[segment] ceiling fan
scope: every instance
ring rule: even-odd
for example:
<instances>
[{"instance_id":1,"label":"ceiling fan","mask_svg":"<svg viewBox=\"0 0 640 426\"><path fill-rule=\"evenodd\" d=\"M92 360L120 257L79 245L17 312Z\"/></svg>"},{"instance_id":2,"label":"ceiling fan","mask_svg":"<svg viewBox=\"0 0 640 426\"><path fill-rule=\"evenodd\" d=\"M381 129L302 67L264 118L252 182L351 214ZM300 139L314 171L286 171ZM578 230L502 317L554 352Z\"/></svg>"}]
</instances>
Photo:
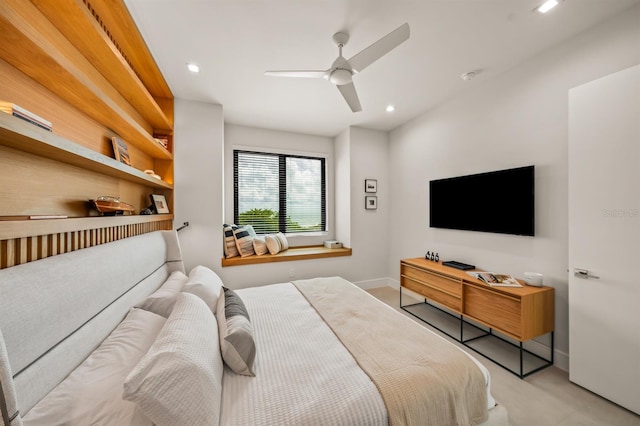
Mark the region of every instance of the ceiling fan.
<instances>
[{"instance_id":1,"label":"ceiling fan","mask_svg":"<svg viewBox=\"0 0 640 426\"><path fill-rule=\"evenodd\" d=\"M408 39L410 35L410 29L407 22L347 60L342 55L342 49L349 39L349 35L343 32L334 33L333 38L339 49L339 55L328 70L290 70L266 71L264 75L287 77L320 78L326 79L335 84L353 112L357 112L362 110L353 82L352 77Z\"/></svg>"}]
</instances>

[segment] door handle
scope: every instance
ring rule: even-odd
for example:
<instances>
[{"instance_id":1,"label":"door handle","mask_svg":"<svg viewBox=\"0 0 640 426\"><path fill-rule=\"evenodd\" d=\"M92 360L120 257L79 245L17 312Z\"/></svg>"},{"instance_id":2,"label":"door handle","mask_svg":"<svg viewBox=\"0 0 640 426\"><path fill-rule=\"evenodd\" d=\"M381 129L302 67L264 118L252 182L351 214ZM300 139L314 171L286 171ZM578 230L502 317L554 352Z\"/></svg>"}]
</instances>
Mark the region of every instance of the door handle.
<instances>
[{"instance_id":1,"label":"door handle","mask_svg":"<svg viewBox=\"0 0 640 426\"><path fill-rule=\"evenodd\" d=\"M590 274L588 270L584 269L576 268L574 268L574 276L584 279L600 279L600 277L593 275Z\"/></svg>"}]
</instances>

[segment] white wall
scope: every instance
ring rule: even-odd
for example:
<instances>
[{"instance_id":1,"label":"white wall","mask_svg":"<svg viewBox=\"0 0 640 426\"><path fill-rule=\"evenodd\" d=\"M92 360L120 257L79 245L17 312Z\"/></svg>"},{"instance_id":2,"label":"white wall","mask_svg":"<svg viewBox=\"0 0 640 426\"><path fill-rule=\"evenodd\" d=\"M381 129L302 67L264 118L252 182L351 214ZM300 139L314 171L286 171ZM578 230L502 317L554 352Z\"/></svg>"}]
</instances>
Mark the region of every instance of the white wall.
<instances>
[{"instance_id":1,"label":"white wall","mask_svg":"<svg viewBox=\"0 0 640 426\"><path fill-rule=\"evenodd\" d=\"M436 250L444 261L453 259L474 264L483 269L505 272L521 278L524 271L536 271L545 274L545 283L556 288L556 342L558 365L566 369L568 346L567 268L568 236L567 213L568 89L640 62L640 5L627 12L541 54L506 73L483 82L474 79L475 88L394 130L390 135L390 186L391 221L390 226L401 231L391 234L388 268L391 277L398 278L400 258L420 256L428 250ZM452 230L432 229L428 227L428 181L434 179L521 166L536 165L536 237L524 237ZM479 207L472 194L460 194L460 207L470 211Z\"/></svg>"},{"instance_id":2,"label":"white wall","mask_svg":"<svg viewBox=\"0 0 640 426\"><path fill-rule=\"evenodd\" d=\"M222 244L211 244L212 241L222 241L222 168L223 136L224 124L222 106L182 99L175 99L174 114L174 216L174 228L178 228L186 221L191 225L179 232L179 238L187 273L196 265L212 265L213 260L219 260L222 256Z\"/></svg>"},{"instance_id":3,"label":"white wall","mask_svg":"<svg viewBox=\"0 0 640 426\"><path fill-rule=\"evenodd\" d=\"M389 154L388 133L356 127L350 127L350 178L351 204L350 208L351 244L354 250L353 256L355 262L366 270L372 282L372 286L386 285L389 274L387 263L389 254L389 245L390 185L388 160ZM365 179L377 179L377 194L366 194L377 196L377 210L365 210L365 193L364 183Z\"/></svg>"},{"instance_id":4,"label":"white wall","mask_svg":"<svg viewBox=\"0 0 640 426\"><path fill-rule=\"evenodd\" d=\"M336 228L335 239L341 241L345 247L351 247L351 179L350 132L350 128L347 128L335 138L335 148L334 152L335 168L335 186L338 190L335 193L335 208Z\"/></svg>"},{"instance_id":5,"label":"white wall","mask_svg":"<svg viewBox=\"0 0 640 426\"><path fill-rule=\"evenodd\" d=\"M175 98L174 111L174 195L174 229L188 221L191 225L178 233L187 272L194 266L201 264L211 266L214 261L218 261L223 256L221 224L223 220L222 200L223 196L222 178L223 164L223 106Z\"/></svg>"}]
</instances>

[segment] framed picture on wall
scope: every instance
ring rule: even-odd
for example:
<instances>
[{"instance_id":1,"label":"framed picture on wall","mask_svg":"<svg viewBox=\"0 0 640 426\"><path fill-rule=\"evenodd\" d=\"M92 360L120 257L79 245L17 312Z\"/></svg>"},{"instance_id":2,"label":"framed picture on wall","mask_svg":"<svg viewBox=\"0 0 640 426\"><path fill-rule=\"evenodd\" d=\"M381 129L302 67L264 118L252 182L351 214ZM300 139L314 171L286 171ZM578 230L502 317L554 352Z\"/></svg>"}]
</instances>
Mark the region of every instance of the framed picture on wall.
<instances>
[{"instance_id":1,"label":"framed picture on wall","mask_svg":"<svg viewBox=\"0 0 640 426\"><path fill-rule=\"evenodd\" d=\"M165 214L170 213L167 202L164 195L156 194L151 194L150 196L152 204L153 209L156 213L161 214Z\"/></svg>"},{"instance_id":2,"label":"framed picture on wall","mask_svg":"<svg viewBox=\"0 0 640 426\"><path fill-rule=\"evenodd\" d=\"M370 210L376 210L377 208L377 196L365 196L365 209Z\"/></svg>"},{"instance_id":3,"label":"framed picture on wall","mask_svg":"<svg viewBox=\"0 0 640 426\"><path fill-rule=\"evenodd\" d=\"M376 193L377 191L377 180L375 179L365 179L365 193Z\"/></svg>"}]
</instances>

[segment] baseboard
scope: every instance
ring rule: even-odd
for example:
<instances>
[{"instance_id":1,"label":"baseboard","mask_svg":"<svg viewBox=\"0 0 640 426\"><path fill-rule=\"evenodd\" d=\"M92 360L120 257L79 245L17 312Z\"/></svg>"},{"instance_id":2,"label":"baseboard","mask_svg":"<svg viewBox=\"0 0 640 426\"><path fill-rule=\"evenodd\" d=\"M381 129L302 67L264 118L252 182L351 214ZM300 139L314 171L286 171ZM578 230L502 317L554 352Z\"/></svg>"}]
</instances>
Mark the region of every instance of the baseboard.
<instances>
[{"instance_id":1,"label":"baseboard","mask_svg":"<svg viewBox=\"0 0 640 426\"><path fill-rule=\"evenodd\" d=\"M569 354L558 349L554 349L554 366L564 371L569 372ZM533 340L526 343L528 349L545 357L548 358L549 354L549 346L546 345L535 340ZM390 278L386 278L387 285L399 291L400 285L400 281ZM418 294L404 288L403 294L407 294L416 298L417 299L423 299L423 297ZM385 279L375 280L376 281L381 282ZM378 287L383 285L377 285Z\"/></svg>"}]
</instances>

